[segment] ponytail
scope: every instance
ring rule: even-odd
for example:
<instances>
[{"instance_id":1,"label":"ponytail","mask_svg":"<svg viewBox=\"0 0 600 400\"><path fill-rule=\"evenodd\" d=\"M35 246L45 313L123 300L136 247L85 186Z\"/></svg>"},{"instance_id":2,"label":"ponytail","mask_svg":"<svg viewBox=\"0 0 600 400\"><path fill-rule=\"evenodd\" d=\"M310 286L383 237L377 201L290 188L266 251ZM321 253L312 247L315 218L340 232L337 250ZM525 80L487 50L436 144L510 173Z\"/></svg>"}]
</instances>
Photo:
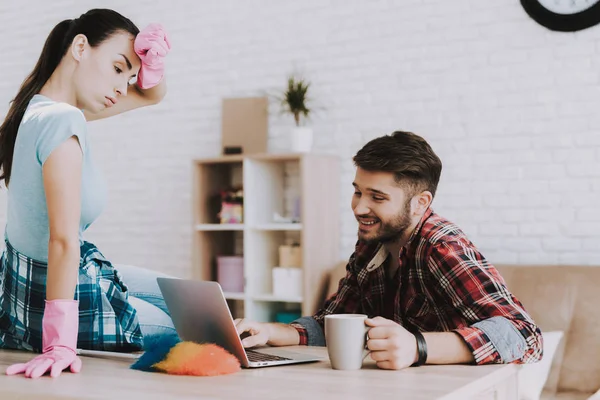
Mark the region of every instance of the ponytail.
<instances>
[{"instance_id":1,"label":"ponytail","mask_svg":"<svg viewBox=\"0 0 600 400\"><path fill-rule=\"evenodd\" d=\"M49 79L57 67L68 48L73 38L69 34L75 24L75 20L64 20L54 27L47 39L37 63L32 71L23 82L17 94L11 103L8 113L0 128L0 180L4 180L7 188L10 180L14 150L18 129L28 105L33 96L39 92Z\"/></svg>"},{"instance_id":2,"label":"ponytail","mask_svg":"<svg viewBox=\"0 0 600 400\"><path fill-rule=\"evenodd\" d=\"M56 25L47 38L38 61L30 75L25 79L11 104L5 120L0 127L0 181L4 180L7 188L10 180L14 150L18 129L26 109L33 96L39 92L50 78L66 53L76 35L81 34L85 35L91 48L98 46L112 34L118 31L127 32L135 38L140 31L132 21L115 11L108 9L92 9L74 20L65 20Z\"/></svg>"}]
</instances>

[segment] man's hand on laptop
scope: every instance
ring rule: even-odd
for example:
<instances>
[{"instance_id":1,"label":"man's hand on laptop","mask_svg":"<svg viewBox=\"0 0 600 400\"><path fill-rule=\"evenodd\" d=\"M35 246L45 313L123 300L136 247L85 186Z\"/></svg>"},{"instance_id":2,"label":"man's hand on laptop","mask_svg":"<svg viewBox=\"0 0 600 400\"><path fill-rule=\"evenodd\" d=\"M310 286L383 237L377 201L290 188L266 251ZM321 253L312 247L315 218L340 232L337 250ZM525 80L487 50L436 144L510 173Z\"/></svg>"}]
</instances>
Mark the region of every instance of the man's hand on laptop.
<instances>
[{"instance_id":1,"label":"man's hand on laptop","mask_svg":"<svg viewBox=\"0 0 600 400\"><path fill-rule=\"evenodd\" d=\"M248 319L237 319L234 321L238 334L242 339L242 345L247 348L263 345L280 346L295 345L299 345L299 334L295 328L287 324L271 323L265 323L247 320Z\"/></svg>"},{"instance_id":2,"label":"man's hand on laptop","mask_svg":"<svg viewBox=\"0 0 600 400\"><path fill-rule=\"evenodd\" d=\"M267 323L263 323L251 321L244 319L237 319L234 321L238 334L242 339L242 345L246 348L267 344L270 335L269 328Z\"/></svg>"}]
</instances>

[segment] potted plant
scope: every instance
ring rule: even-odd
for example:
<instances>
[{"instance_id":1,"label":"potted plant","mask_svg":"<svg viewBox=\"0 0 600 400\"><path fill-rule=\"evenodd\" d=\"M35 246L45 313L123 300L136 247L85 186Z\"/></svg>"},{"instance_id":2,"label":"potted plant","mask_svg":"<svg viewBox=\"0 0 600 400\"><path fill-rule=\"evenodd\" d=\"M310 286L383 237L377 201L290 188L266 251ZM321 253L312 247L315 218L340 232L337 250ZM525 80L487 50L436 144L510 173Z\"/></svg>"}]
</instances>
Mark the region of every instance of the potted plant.
<instances>
[{"instance_id":1,"label":"potted plant","mask_svg":"<svg viewBox=\"0 0 600 400\"><path fill-rule=\"evenodd\" d=\"M307 94L310 84L303 79L299 79L291 75L288 79L288 84L286 89L283 93L281 103L285 111L293 115L295 123L291 133L292 145L292 151L299 152L310 152L313 140L313 133L311 128L304 125L304 120L308 119L311 112L307 105L308 98Z\"/></svg>"}]
</instances>

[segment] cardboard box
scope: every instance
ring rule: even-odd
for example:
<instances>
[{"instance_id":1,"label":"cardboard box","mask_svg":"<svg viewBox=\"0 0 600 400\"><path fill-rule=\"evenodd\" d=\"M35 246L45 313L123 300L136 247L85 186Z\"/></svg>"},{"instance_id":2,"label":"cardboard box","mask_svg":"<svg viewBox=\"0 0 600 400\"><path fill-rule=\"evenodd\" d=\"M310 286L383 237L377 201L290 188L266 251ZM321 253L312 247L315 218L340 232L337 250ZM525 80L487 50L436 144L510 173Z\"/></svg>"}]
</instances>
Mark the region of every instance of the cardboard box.
<instances>
[{"instance_id":1,"label":"cardboard box","mask_svg":"<svg viewBox=\"0 0 600 400\"><path fill-rule=\"evenodd\" d=\"M279 246L279 262L278 266L283 267L302 267L302 246L285 245Z\"/></svg>"},{"instance_id":2,"label":"cardboard box","mask_svg":"<svg viewBox=\"0 0 600 400\"><path fill-rule=\"evenodd\" d=\"M250 98L225 98L222 102L222 150L223 154L246 154L267 153L268 125L268 101L267 97L252 97Z\"/></svg>"}]
</instances>

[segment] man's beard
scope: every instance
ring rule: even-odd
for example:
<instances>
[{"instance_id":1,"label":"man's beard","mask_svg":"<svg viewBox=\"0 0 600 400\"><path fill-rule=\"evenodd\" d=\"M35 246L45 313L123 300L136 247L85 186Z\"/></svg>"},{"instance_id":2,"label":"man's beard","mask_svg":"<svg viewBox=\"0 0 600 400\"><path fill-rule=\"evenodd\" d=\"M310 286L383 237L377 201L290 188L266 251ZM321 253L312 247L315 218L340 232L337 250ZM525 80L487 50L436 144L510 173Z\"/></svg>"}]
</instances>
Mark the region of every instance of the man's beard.
<instances>
[{"instance_id":1,"label":"man's beard","mask_svg":"<svg viewBox=\"0 0 600 400\"><path fill-rule=\"evenodd\" d=\"M404 236L411 224L410 211L410 201L407 201L402 211L388 221L384 221L380 219L380 226L377 232L376 236L362 239L366 242L370 243L377 242L386 243L395 241ZM359 237L362 235L359 231Z\"/></svg>"}]
</instances>

